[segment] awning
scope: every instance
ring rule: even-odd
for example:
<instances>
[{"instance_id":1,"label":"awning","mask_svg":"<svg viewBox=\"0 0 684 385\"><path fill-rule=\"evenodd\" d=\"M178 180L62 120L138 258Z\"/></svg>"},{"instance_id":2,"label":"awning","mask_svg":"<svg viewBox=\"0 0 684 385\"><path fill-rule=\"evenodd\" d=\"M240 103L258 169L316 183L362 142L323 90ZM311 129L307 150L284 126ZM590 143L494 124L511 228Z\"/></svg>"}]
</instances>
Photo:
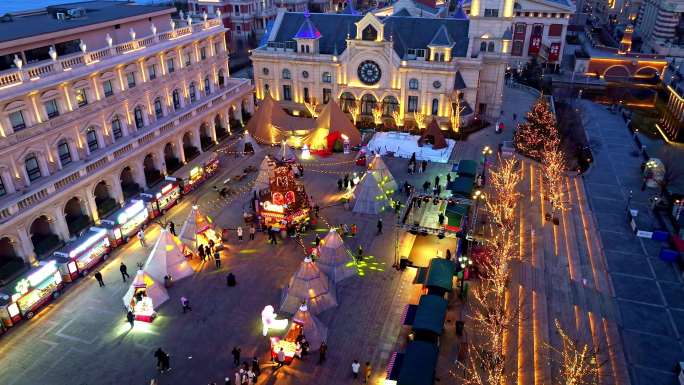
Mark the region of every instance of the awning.
<instances>
[{"instance_id":1,"label":"awning","mask_svg":"<svg viewBox=\"0 0 684 385\"><path fill-rule=\"evenodd\" d=\"M428 331L440 336L443 333L445 317L446 317L447 301L442 297L434 295L423 295L421 297L414 316L413 325L413 330L420 331Z\"/></svg>"},{"instance_id":2,"label":"awning","mask_svg":"<svg viewBox=\"0 0 684 385\"><path fill-rule=\"evenodd\" d=\"M424 286L441 288L447 291L451 291L453 288L454 264L452 261L440 258L433 258L429 264L427 275Z\"/></svg>"},{"instance_id":3,"label":"awning","mask_svg":"<svg viewBox=\"0 0 684 385\"><path fill-rule=\"evenodd\" d=\"M451 191L453 195L469 198L471 197L474 186L474 178L466 176L462 176L451 180L451 182L447 184L447 189Z\"/></svg>"},{"instance_id":4,"label":"awning","mask_svg":"<svg viewBox=\"0 0 684 385\"><path fill-rule=\"evenodd\" d=\"M469 176L474 178L477 174L477 168L478 166L476 161L472 160L460 160L455 171L461 176Z\"/></svg>"},{"instance_id":5,"label":"awning","mask_svg":"<svg viewBox=\"0 0 684 385\"><path fill-rule=\"evenodd\" d=\"M415 321L418 308L418 305L416 305L408 304L405 310L404 319L402 323L404 325L413 325Z\"/></svg>"},{"instance_id":6,"label":"awning","mask_svg":"<svg viewBox=\"0 0 684 385\"><path fill-rule=\"evenodd\" d=\"M413 282L413 284L422 284L425 282L427 275L427 268L423 267L419 267Z\"/></svg>"},{"instance_id":7,"label":"awning","mask_svg":"<svg viewBox=\"0 0 684 385\"><path fill-rule=\"evenodd\" d=\"M398 379L397 385L434 385L435 370L438 356L438 350L437 345L431 343L420 341L414 341L409 343L403 357Z\"/></svg>"}]
</instances>

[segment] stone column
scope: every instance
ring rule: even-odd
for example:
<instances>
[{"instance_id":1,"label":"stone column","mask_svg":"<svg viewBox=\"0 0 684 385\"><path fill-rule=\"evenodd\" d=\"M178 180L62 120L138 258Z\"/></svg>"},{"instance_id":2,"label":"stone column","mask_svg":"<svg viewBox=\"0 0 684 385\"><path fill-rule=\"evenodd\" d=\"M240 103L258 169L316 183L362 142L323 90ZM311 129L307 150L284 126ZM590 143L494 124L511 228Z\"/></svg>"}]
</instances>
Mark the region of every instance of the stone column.
<instances>
[{"instance_id":1,"label":"stone column","mask_svg":"<svg viewBox=\"0 0 684 385\"><path fill-rule=\"evenodd\" d=\"M11 174L9 170L3 168L0 172L0 177L7 193L8 195L14 193L16 190L14 183L14 179Z\"/></svg>"},{"instance_id":2,"label":"stone column","mask_svg":"<svg viewBox=\"0 0 684 385\"><path fill-rule=\"evenodd\" d=\"M91 218L94 223L96 223L99 219L99 215L96 204L94 195L92 192L93 188L90 188L86 193L86 201L88 210Z\"/></svg>"},{"instance_id":3,"label":"stone column","mask_svg":"<svg viewBox=\"0 0 684 385\"><path fill-rule=\"evenodd\" d=\"M111 191L110 191L113 196L113 197L118 204L122 204L124 201L124 197L123 192L121 186L120 175L116 175L112 176L112 181L110 181L111 185Z\"/></svg>"},{"instance_id":4,"label":"stone column","mask_svg":"<svg viewBox=\"0 0 684 385\"><path fill-rule=\"evenodd\" d=\"M33 246L33 244L26 228L20 227L16 229L18 234L21 251L22 256L25 262L32 264L36 262L36 258Z\"/></svg>"},{"instance_id":5,"label":"stone column","mask_svg":"<svg viewBox=\"0 0 684 385\"><path fill-rule=\"evenodd\" d=\"M156 156L157 160L158 169L163 176L167 175L166 161L165 160L163 147L158 149L157 149L155 153L155 158Z\"/></svg>"},{"instance_id":6,"label":"stone column","mask_svg":"<svg viewBox=\"0 0 684 385\"><path fill-rule=\"evenodd\" d=\"M192 138L193 144L198 150L201 155L203 152L201 144L200 135L200 129L199 127L193 130L192 131Z\"/></svg>"},{"instance_id":7,"label":"stone column","mask_svg":"<svg viewBox=\"0 0 684 385\"><path fill-rule=\"evenodd\" d=\"M65 219L65 215L61 206L53 208L53 214L55 219L53 225L50 227L54 227L52 230L65 242L71 238L67 224Z\"/></svg>"},{"instance_id":8,"label":"stone column","mask_svg":"<svg viewBox=\"0 0 684 385\"><path fill-rule=\"evenodd\" d=\"M134 179L139 186L143 189L147 189L147 185L144 172L143 160L139 159L138 161L133 163L132 171Z\"/></svg>"},{"instance_id":9,"label":"stone column","mask_svg":"<svg viewBox=\"0 0 684 385\"><path fill-rule=\"evenodd\" d=\"M214 119L210 119L209 124L208 131L209 129L210 136L215 143L217 142L216 127L215 121Z\"/></svg>"}]
</instances>

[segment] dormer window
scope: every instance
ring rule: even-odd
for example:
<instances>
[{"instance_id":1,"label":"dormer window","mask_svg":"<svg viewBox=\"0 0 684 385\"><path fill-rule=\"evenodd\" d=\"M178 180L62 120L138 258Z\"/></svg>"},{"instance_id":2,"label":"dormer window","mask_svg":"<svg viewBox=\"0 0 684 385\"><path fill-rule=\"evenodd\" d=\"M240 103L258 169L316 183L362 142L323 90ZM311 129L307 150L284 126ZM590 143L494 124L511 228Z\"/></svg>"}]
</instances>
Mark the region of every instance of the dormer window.
<instances>
[{"instance_id":1,"label":"dormer window","mask_svg":"<svg viewBox=\"0 0 684 385\"><path fill-rule=\"evenodd\" d=\"M362 34L362 40L367 41L376 41L378 36L377 30L373 27L373 26L369 25L363 29Z\"/></svg>"}]
</instances>

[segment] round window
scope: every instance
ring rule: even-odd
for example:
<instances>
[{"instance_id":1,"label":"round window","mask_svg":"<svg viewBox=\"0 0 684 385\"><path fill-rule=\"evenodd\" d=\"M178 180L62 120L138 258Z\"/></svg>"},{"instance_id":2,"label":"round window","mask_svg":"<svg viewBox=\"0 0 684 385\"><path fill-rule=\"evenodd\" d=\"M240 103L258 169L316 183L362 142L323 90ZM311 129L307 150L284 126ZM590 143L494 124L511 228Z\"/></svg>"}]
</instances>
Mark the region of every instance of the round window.
<instances>
[{"instance_id":1,"label":"round window","mask_svg":"<svg viewBox=\"0 0 684 385\"><path fill-rule=\"evenodd\" d=\"M268 75L269 73L269 69L264 67L262 70L263 75Z\"/></svg>"},{"instance_id":2,"label":"round window","mask_svg":"<svg viewBox=\"0 0 684 385\"><path fill-rule=\"evenodd\" d=\"M437 81L435 81L433 82L433 86L436 90L437 89L441 88L441 82Z\"/></svg>"},{"instance_id":3,"label":"round window","mask_svg":"<svg viewBox=\"0 0 684 385\"><path fill-rule=\"evenodd\" d=\"M308 71L303 71L302 73L302 77L306 79L307 77L308 79L309 75Z\"/></svg>"}]
</instances>

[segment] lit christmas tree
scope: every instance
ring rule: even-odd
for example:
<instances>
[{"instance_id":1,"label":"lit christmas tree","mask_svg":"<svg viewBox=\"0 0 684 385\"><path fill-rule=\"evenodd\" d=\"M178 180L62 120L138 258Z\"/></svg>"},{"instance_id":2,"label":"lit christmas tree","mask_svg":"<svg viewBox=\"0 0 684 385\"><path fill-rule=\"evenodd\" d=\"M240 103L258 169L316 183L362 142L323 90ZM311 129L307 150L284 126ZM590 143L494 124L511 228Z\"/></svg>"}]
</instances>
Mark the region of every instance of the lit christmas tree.
<instances>
[{"instance_id":1,"label":"lit christmas tree","mask_svg":"<svg viewBox=\"0 0 684 385\"><path fill-rule=\"evenodd\" d=\"M548 141L559 141L559 135L555 118L544 98L539 98L526 115L527 122L518 124L514 137L514 145L517 151L522 154L536 160L541 160L546 145Z\"/></svg>"}]
</instances>

